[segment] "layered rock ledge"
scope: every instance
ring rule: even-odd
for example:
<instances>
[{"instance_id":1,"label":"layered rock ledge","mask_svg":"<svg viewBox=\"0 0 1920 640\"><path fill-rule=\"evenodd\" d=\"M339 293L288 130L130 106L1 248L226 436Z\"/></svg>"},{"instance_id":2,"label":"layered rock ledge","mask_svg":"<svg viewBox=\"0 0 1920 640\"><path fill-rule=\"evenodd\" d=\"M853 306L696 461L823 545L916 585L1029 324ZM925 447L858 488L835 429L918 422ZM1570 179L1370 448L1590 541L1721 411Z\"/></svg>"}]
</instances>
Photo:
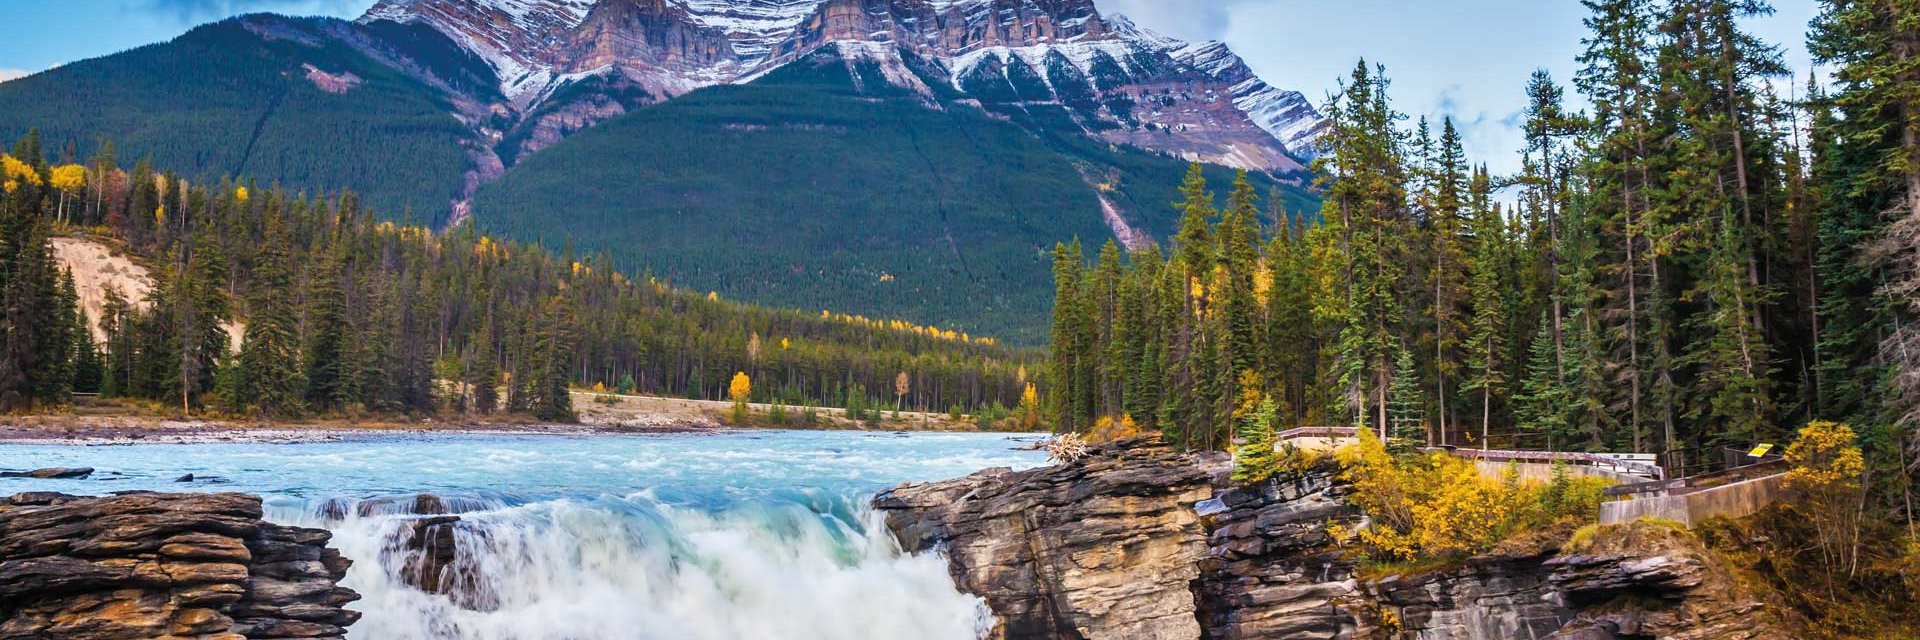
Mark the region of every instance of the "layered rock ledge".
<instances>
[{"instance_id":1,"label":"layered rock ledge","mask_svg":"<svg viewBox=\"0 0 1920 640\"><path fill-rule=\"evenodd\" d=\"M360 596L338 584L351 563L328 545L331 534L323 530L284 526L264 521L260 498L239 494L132 494L90 499L51 493L28 493L0 499L0 640L109 640L146 639L189 640L339 639L360 614L342 608Z\"/></svg>"},{"instance_id":2,"label":"layered rock ledge","mask_svg":"<svg viewBox=\"0 0 1920 640\"><path fill-rule=\"evenodd\" d=\"M1521 544L1450 567L1406 575L1364 575L1353 556L1337 546L1328 528L1365 526L1365 517L1344 498L1350 490L1327 468L1292 474L1250 489L1225 487L1227 462L1219 457L1180 453L1153 441L1133 441L1098 449L1082 461L1019 472L992 470L949 482L904 485L875 499L893 532L909 552L944 551L958 586L984 599L999 621L993 637L1000 640L1186 640L1404 638L1427 640L1702 640L1708 638L1783 640L1794 637L1691 536L1653 524L1606 528L1579 549L1563 552L1557 544Z\"/></svg>"}]
</instances>

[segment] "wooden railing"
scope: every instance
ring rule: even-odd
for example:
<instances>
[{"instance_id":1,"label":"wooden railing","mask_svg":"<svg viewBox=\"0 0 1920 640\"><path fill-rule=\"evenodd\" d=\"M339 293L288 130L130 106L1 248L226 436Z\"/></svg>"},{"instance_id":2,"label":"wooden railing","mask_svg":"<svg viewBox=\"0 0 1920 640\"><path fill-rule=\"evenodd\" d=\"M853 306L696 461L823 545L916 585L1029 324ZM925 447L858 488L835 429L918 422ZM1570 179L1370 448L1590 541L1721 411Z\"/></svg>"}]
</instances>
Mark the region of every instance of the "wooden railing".
<instances>
[{"instance_id":1,"label":"wooden railing","mask_svg":"<svg viewBox=\"0 0 1920 640\"><path fill-rule=\"evenodd\" d=\"M1358 429L1353 427L1300 427L1280 432L1277 436L1278 440L1283 442L1289 440L1305 438L1354 438L1358 436Z\"/></svg>"},{"instance_id":2,"label":"wooden railing","mask_svg":"<svg viewBox=\"0 0 1920 640\"><path fill-rule=\"evenodd\" d=\"M1590 453L1576 452L1513 451L1455 448L1447 451L1457 456L1468 459L1504 462L1539 463L1549 464L1556 463L1604 468L1619 474L1665 480L1665 471L1657 465L1650 464Z\"/></svg>"}]
</instances>

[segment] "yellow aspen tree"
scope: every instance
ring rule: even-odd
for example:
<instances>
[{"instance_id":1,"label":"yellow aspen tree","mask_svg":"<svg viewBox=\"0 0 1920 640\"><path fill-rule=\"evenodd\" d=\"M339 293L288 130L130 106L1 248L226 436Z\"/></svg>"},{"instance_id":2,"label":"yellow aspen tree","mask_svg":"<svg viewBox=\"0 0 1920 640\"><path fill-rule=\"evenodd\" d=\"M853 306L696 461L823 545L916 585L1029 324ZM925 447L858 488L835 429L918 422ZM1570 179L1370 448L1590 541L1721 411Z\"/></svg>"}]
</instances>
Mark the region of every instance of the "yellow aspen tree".
<instances>
[{"instance_id":1,"label":"yellow aspen tree","mask_svg":"<svg viewBox=\"0 0 1920 640\"><path fill-rule=\"evenodd\" d=\"M1786 474L1786 485L1801 497L1795 507L1804 510L1815 529L1829 584L1837 581L1841 575L1852 576L1859 569L1863 527L1861 478L1865 471L1865 461L1854 431L1845 424L1815 421L1804 427L1795 441L1787 447L1784 457L1792 469Z\"/></svg>"},{"instance_id":2,"label":"yellow aspen tree","mask_svg":"<svg viewBox=\"0 0 1920 640\"><path fill-rule=\"evenodd\" d=\"M748 410L748 402L751 395L751 379L745 372L737 372L730 382L729 389L729 396L733 403L733 423L738 424L744 423Z\"/></svg>"},{"instance_id":3,"label":"yellow aspen tree","mask_svg":"<svg viewBox=\"0 0 1920 640\"><path fill-rule=\"evenodd\" d=\"M910 378L907 372L901 371L897 375L894 381L894 390L896 394L898 410L904 410L904 403L905 397L910 393Z\"/></svg>"},{"instance_id":4,"label":"yellow aspen tree","mask_svg":"<svg viewBox=\"0 0 1920 640\"><path fill-rule=\"evenodd\" d=\"M1021 397L1019 408L1021 427L1026 430L1036 430L1040 425L1040 404L1036 385L1031 382L1027 382Z\"/></svg>"},{"instance_id":5,"label":"yellow aspen tree","mask_svg":"<svg viewBox=\"0 0 1920 640\"><path fill-rule=\"evenodd\" d=\"M60 192L60 199L57 210L57 219L64 224L67 220L66 210L68 200L86 185L86 170L84 166L76 164L69 164L52 169L50 181L52 187Z\"/></svg>"}]
</instances>

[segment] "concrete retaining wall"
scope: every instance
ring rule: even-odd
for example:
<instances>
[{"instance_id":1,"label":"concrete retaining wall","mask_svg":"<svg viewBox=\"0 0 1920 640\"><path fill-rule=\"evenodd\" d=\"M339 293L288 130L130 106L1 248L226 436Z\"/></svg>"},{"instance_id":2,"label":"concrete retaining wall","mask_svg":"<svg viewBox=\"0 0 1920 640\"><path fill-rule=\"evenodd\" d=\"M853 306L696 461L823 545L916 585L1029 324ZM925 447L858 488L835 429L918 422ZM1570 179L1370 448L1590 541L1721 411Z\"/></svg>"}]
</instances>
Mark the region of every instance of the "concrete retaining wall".
<instances>
[{"instance_id":1,"label":"concrete retaining wall","mask_svg":"<svg viewBox=\"0 0 1920 640\"><path fill-rule=\"evenodd\" d=\"M1735 518L1750 515L1782 497L1785 492L1785 475L1779 474L1681 495L1655 496L1601 504L1600 524L1622 524L1649 517L1672 520L1690 526L1715 516Z\"/></svg>"}]
</instances>

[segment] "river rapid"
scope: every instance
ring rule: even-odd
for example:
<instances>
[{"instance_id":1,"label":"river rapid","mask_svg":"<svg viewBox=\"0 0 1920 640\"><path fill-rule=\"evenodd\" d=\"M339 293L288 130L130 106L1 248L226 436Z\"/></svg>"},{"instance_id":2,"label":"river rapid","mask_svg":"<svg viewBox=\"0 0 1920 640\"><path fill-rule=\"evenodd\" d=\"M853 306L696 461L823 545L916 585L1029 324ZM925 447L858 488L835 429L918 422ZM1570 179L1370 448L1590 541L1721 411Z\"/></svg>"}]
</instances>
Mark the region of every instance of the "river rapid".
<instances>
[{"instance_id":1,"label":"river rapid","mask_svg":"<svg viewBox=\"0 0 1920 640\"><path fill-rule=\"evenodd\" d=\"M991 626L981 600L956 590L941 557L903 555L868 503L873 494L902 482L948 479L992 467L1029 468L1045 460L1003 435L744 431L660 436L352 435L340 441L296 444L210 444L118 446L0 445L0 468L95 467L87 480L0 480L0 492L49 490L85 495L127 490L247 492L265 497L269 520L333 530L335 546L356 563L344 583L364 596L351 607L366 615L348 634L353 640L893 640L977 640ZM405 547L414 495L435 494L463 519L454 532L461 553L452 578L485 604L426 593L405 583L401 569L418 550Z\"/></svg>"}]
</instances>

